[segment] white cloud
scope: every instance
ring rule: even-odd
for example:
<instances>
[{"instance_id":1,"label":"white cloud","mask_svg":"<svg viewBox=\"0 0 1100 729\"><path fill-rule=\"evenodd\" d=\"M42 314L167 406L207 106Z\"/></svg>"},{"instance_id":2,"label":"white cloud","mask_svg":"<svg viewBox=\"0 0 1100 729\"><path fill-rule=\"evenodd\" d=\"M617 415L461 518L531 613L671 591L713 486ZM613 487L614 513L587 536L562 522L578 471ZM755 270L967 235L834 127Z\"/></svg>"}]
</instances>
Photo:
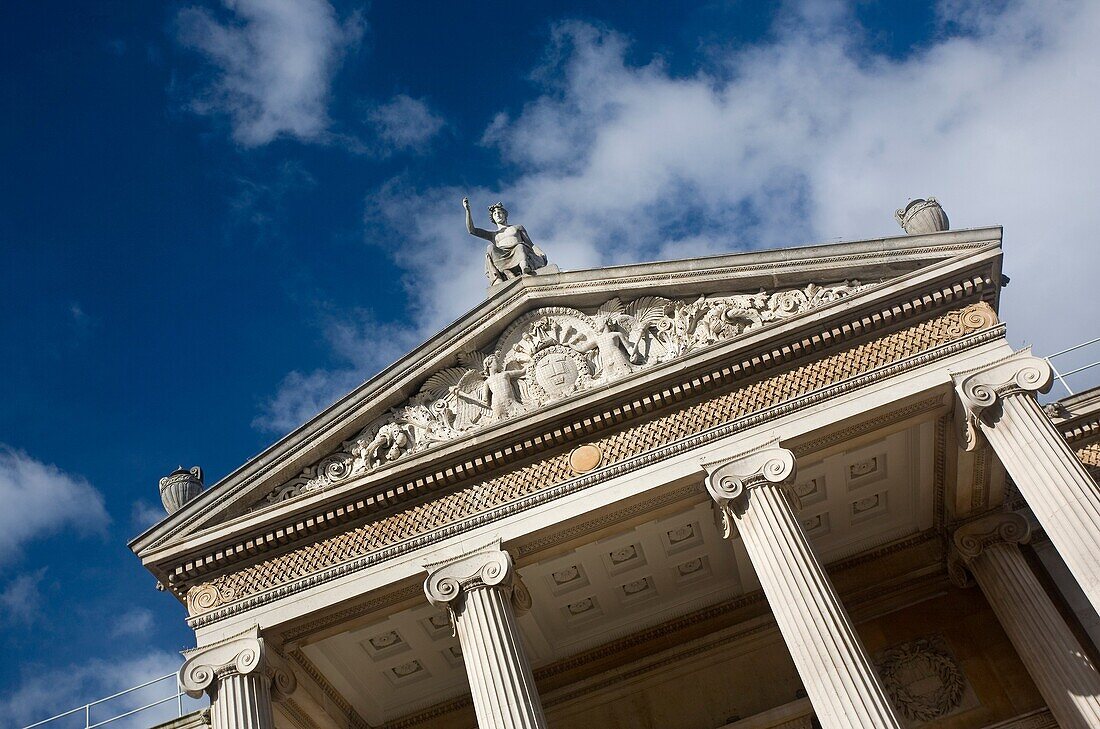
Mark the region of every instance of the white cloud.
<instances>
[{"instance_id":1,"label":"white cloud","mask_svg":"<svg viewBox=\"0 0 1100 729\"><path fill-rule=\"evenodd\" d=\"M42 601L39 585L48 570L44 567L34 571L19 575L8 582L0 593L0 622L11 624L18 623L29 625L36 621Z\"/></svg>"},{"instance_id":2,"label":"white cloud","mask_svg":"<svg viewBox=\"0 0 1100 729\"><path fill-rule=\"evenodd\" d=\"M110 520L105 508L103 495L82 477L71 475L52 465L43 463L22 452L0 445L0 502L19 506L0 511L0 566L17 554L22 546L31 540L67 527L80 535L103 534Z\"/></svg>"},{"instance_id":3,"label":"white cloud","mask_svg":"<svg viewBox=\"0 0 1100 729\"><path fill-rule=\"evenodd\" d=\"M28 664L23 666L23 680L0 699L0 714L14 726L24 726L151 680L177 671L183 660L178 654L158 651L127 659L89 659L68 666L48 668ZM95 723L175 694L175 680L170 679L92 708L91 721ZM155 708L141 712L128 719L113 722L108 726L123 729L142 729L175 717L178 709L174 700ZM196 702L185 698L184 712L191 711L208 702Z\"/></svg>"},{"instance_id":4,"label":"white cloud","mask_svg":"<svg viewBox=\"0 0 1100 729\"><path fill-rule=\"evenodd\" d=\"M362 383L370 374L395 361L409 349L419 344L416 332L401 324L379 323L369 311L358 310L343 318L332 318L325 325L325 336L337 359L343 366L336 370L319 369L306 373L295 371L288 374L280 384L275 395L262 405L260 414L253 420L253 427L271 432L286 433L304 423L338 398Z\"/></svg>"},{"instance_id":5,"label":"white cloud","mask_svg":"<svg viewBox=\"0 0 1100 729\"><path fill-rule=\"evenodd\" d=\"M164 519L167 515L162 506L153 504L146 500L142 499L133 502L131 509L131 524L138 532L143 532L150 527Z\"/></svg>"},{"instance_id":6,"label":"white cloud","mask_svg":"<svg viewBox=\"0 0 1100 729\"><path fill-rule=\"evenodd\" d=\"M560 25L552 37L551 65L538 71L546 90L513 119L498 115L485 135L515 170L511 181L494 190L404 189L395 183L371 199L378 215L405 233L394 257L405 269L415 322L426 335L483 296L481 254L475 241L465 238L458 201L467 191L480 207L501 198L555 262L570 268L829 240L900 234L891 214L911 197L938 196L957 227L1005 224L1006 270L1014 275L1003 309L1016 341L1027 339L1048 350L1084 337L1081 321L1067 315L1066 301L1090 302L1100 251L1090 238L1100 224L1093 179L1100 162L1100 145L1094 144L1095 119L1100 117L1100 91L1091 71L1100 65L1100 4L1068 1L1057 4L1013 2L995 14L988 4L953 3L942 10L944 27L955 30L899 61L867 51L852 15L832 2L790 7L778 21L773 39L735 52L710 53L707 69L687 77L671 75L659 60L635 66L626 61L627 39L577 22Z\"/></svg>"},{"instance_id":7,"label":"white cloud","mask_svg":"<svg viewBox=\"0 0 1100 729\"><path fill-rule=\"evenodd\" d=\"M179 41L203 54L217 68L217 77L191 105L198 113L227 115L232 123L234 140L245 146L263 145L283 135L313 142L325 137L329 124L327 109L332 78L345 52L359 41L364 27L359 14L353 14L341 24L329 0L222 0L232 17L222 20L204 8L189 7L178 13Z\"/></svg>"},{"instance_id":8,"label":"white cloud","mask_svg":"<svg viewBox=\"0 0 1100 729\"><path fill-rule=\"evenodd\" d=\"M152 612L144 608L137 607L128 610L116 617L110 633L113 638L147 638L154 627L154 617Z\"/></svg>"},{"instance_id":9,"label":"white cloud","mask_svg":"<svg viewBox=\"0 0 1100 729\"><path fill-rule=\"evenodd\" d=\"M399 93L386 103L378 105L368 112L368 120L373 124L380 141L389 149L423 151L427 145L444 127L444 121L442 117L434 113L425 101Z\"/></svg>"},{"instance_id":10,"label":"white cloud","mask_svg":"<svg viewBox=\"0 0 1100 729\"><path fill-rule=\"evenodd\" d=\"M416 187L399 178L368 198L368 238L382 240L406 275L409 340L421 341L485 296L481 243L465 234L459 200L469 194L480 225L488 224L485 205L500 199L555 263L567 269L692 255L901 234L892 213L910 198L934 195L944 204L955 228L1005 225L1006 272L1013 276L1001 307L1012 341L1047 353L1086 338L1089 321L1074 312L1091 305L1100 252L1092 237L1100 225L1094 178L1100 162L1094 122L1100 115L1100 87L1093 78L1100 63L1100 4L1078 0L989 3L954 0L941 6L940 33L925 46L898 60L870 50L851 11L836 2L787 4L767 39L755 45L700 50L706 61L696 73L673 75L658 58L638 65L627 60L628 38L580 23L563 23L552 33L548 64L534 73L544 90L511 117L499 112L482 139L499 151L512 173L496 188ZM345 389L336 374L318 370L304 383L330 397Z\"/></svg>"}]
</instances>

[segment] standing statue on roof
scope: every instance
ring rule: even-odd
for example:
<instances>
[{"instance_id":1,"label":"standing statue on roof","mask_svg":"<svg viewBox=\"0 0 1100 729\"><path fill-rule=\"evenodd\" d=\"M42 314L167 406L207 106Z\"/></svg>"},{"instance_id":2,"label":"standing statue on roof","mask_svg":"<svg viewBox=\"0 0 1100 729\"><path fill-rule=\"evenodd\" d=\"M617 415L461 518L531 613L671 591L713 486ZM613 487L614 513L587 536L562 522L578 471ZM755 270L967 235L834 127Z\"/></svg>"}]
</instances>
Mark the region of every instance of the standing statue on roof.
<instances>
[{"instance_id":1,"label":"standing statue on roof","mask_svg":"<svg viewBox=\"0 0 1100 729\"><path fill-rule=\"evenodd\" d=\"M500 201L488 208L491 220L497 225L497 231L488 231L474 226L468 198L463 198L462 202L466 215L466 225L469 233L489 241L486 252L485 271L491 285L522 276L535 274L537 270L547 266L547 258L544 252L532 242L524 226L508 224L508 212Z\"/></svg>"}]
</instances>

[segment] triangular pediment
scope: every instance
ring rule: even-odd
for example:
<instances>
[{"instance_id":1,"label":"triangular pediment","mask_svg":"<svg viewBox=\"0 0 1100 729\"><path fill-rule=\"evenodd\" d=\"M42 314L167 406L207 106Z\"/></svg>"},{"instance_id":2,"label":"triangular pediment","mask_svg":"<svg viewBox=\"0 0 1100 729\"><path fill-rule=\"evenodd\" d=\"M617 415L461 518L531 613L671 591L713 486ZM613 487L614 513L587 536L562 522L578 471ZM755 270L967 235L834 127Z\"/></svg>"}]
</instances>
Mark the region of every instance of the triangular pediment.
<instances>
[{"instance_id":1,"label":"triangular pediment","mask_svg":"<svg viewBox=\"0 0 1100 729\"><path fill-rule=\"evenodd\" d=\"M480 305L230 475L130 545L150 563L202 533L214 537L250 515L292 511L315 495L361 483L364 487L441 453L481 447L499 432L518 427L575 398L644 382L648 373L667 368L718 345L803 319L814 312L850 305L947 262L981 258L986 266L999 265L999 227L558 273L521 278L497 288Z\"/></svg>"}]
</instances>

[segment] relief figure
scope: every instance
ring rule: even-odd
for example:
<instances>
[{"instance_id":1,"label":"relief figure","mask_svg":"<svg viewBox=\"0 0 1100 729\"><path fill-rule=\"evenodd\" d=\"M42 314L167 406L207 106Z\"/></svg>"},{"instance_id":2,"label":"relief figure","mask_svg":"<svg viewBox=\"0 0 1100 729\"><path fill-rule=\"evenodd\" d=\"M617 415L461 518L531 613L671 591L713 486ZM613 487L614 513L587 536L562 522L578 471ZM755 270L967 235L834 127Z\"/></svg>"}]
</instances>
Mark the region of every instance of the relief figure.
<instances>
[{"instance_id":1,"label":"relief figure","mask_svg":"<svg viewBox=\"0 0 1100 729\"><path fill-rule=\"evenodd\" d=\"M613 327L613 321L611 316L600 316L595 321L595 334L592 340L586 342L578 348L582 351L597 351L600 363L600 377L607 379L614 379L630 374L634 369L631 362L636 356L636 348L632 346L629 340L624 334Z\"/></svg>"},{"instance_id":2,"label":"relief figure","mask_svg":"<svg viewBox=\"0 0 1100 729\"><path fill-rule=\"evenodd\" d=\"M515 393L513 381L525 374L523 369L507 369L501 365L496 355L485 356L482 372L468 371L453 391L457 398L490 411L493 421L506 418L523 408ZM481 377L481 382L474 386L472 392L465 389L466 383Z\"/></svg>"}]
</instances>

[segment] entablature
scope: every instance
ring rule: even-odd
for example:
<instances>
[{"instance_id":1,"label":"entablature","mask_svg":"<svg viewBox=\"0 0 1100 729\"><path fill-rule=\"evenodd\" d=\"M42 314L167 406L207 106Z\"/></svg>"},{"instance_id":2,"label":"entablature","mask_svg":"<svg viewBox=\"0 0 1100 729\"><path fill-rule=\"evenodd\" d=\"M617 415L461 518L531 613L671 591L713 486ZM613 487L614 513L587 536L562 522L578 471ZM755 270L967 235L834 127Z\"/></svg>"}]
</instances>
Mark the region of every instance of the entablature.
<instances>
[{"instance_id":1,"label":"entablature","mask_svg":"<svg viewBox=\"0 0 1100 729\"><path fill-rule=\"evenodd\" d=\"M179 598L202 583L326 540L366 522L386 526L395 517L422 513L433 502L476 486L483 491L500 487L504 480L528 478L537 472L539 487L578 478L567 462L569 446L596 439L617 437L671 417L692 423L661 435L668 442L740 418L746 425L819 401L806 397L828 386L995 325L992 307L965 307L996 299L999 249L989 246L962 259L935 264L900 280L877 285L797 317L744 332L738 337L627 377L611 386L577 394L531 416L496 424L462 442L416 456L381 473L369 473L336 487L234 518L146 560ZM708 419L691 420L692 404L724 394L726 405ZM877 359L861 352L874 341L884 354ZM621 452L603 457L602 469L629 453ZM782 381L784 389L765 396L759 393ZM515 495L504 490L492 502ZM756 412L755 421L743 419Z\"/></svg>"},{"instance_id":2,"label":"entablature","mask_svg":"<svg viewBox=\"0 0 1100 729\"><path fill-rule=\"evenodd\" d=\"M364 494L365 484L353 482L331 493L326 500L327 514L306 514L294 525L281 524L271 527L262 539L241 541L236 550L237 560L231 554L217 555L206 564L217 570L217 561L228 563L277 548L281 545L373 513L378 513L476 477L490 475L495 471L536 455L543 454L695 398L749 380L755 376L834 349L852 339L880 331L904 319L903 306L813 334L793 343L774 344L769 350L746 353L742 358L714 371L702 371L694 377L685 378L679 367L659 378L647 379L641 395L625 401L597 401L582 409L567 402L535 424L534 432L512 432L510 442L496 449L476 451L476 455L456 464L435 461L436 470ZM973 323L987 325L993 321L992 309L984 313L975 312ZM956 297L965 298L967 287L961 284L958 291L943 298L945 303ZM196 574L211 571L199 563L187 566ZM340 502L335 497L354 490L355 495ZM956 322L954 326L961 335L967 325ZM979 286L969 286L971 299L978 293ZM228 524L223 527L227 532L242 525ZM910 312L915 317L921 308L919 302ZM803 383L821 386L829 381Z\"/></svg>"},{"instance_id":3,"label":"entablature","mask_svg":"<svg viewBox=\"0 0 1100 729\"><path fill-rule=\"evenodd\" d=\"M627 302L648 296L672 299L726 292L755 296L762 289L772 293L805 288L814 282L884 281L959 259L986 260L985 278L995 284L986 294L995 305L1000 280L999 261L1000 228L982 229L741 254L655 264L639 264L518 279L496 291L492 297L448 328L221 481L199 497L130 544L149 566L159 562L158 553L167 553L197 532L216 530L216 525L250 510L256 502L335 451L389 409L416 396L428 377L455 365L461 353L484 349L515 319L536 308L562 306L593 313L613 295ZM468 443L477 447L482 431Z\"/></svg>"},{"instance_id":4,"label":"entablature","mask_svg":"<svg viewBox=\"0 0 1100 729\"><path fill-rule=\"evenodd\" d=\"M805 411L836 407L845 394L873 386L893 393L895 379L940 359L953 357L986 343L1002 341L1003 328L992 323L987 306L981 303L968 307L975 314L985 306L987 317L967 316L966 306L768 378L759 378L716 397L685 402L632 426L586 439L607 455L607 465L587 474L575 475L568 470L568 452L564 449L490 479L476 481L401 510L393 510L292 551L278 552L227 571L212 572L190 583L188 598L194 626L209 625L226 617L293 594L303 586L322 584L368 568L375 571L389 560L449 538L522 513L635 471L688 453L707 444ZM901 414L951 408L950 385L945 375L934 381L938 393L898 410ZM826 449L844 437L833 434L814 439L810 448ZM884 427L882 420L856 427ZM837 413L818 415L830 423ZM972 330L959 324L969 319Z\"/></svg>"}]
</instances>

